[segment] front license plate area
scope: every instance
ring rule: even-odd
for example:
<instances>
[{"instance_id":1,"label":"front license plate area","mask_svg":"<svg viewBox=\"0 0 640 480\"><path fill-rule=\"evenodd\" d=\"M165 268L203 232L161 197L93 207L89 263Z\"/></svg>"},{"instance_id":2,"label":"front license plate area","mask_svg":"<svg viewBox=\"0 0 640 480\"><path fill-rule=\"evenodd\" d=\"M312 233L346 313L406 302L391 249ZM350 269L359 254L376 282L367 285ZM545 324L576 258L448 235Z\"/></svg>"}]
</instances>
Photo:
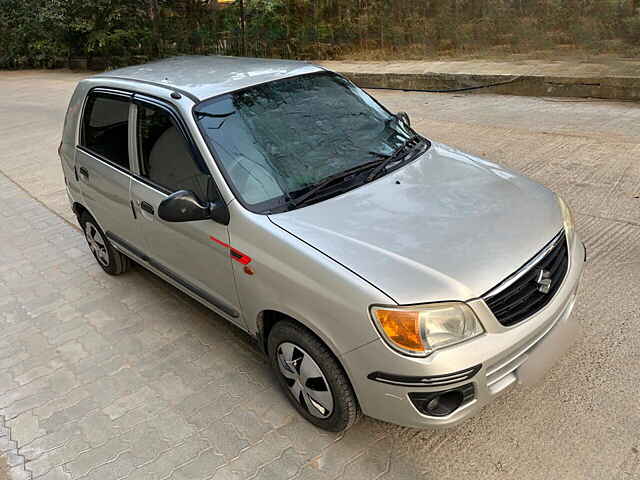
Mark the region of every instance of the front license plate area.
<instances>
[{"instance_id":1,"label":"front license plate area","mask_svg":"<svg viewBox=\"0 0 640 480\"><path fill-rule=\"evenodd\" d=\"M529 359L520 367L515 372L519 383L526 386L534 385L540 382L543 378L548 370L554 365L573 342L580 332L580 328L578 323L569 319L567 314L552 329L527 355Z\"/></svg>"}]
</instances>

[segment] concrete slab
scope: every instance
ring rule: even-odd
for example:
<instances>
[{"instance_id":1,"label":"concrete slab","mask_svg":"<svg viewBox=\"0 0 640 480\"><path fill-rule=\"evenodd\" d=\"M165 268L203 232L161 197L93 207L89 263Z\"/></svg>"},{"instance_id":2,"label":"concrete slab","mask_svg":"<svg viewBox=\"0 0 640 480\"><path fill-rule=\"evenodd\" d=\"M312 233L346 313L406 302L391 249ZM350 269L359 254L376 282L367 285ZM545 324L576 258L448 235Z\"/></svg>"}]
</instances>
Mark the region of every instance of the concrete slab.
<instances>
[{"instance_id":1,"label":"concrete slab","mask_svg":"<svg viewBox=\"0 0 640 480\"><path fill-rule=\"evenodd\" d=\"M596 56L588 60L572 59L552 61L530 59L526 60L510 59L506 61L482 60L420 61L323 61L319 63L348 77L360 86L368 88L387 88L411 90L464 90L476 93L553 97L574 97L631 100L640 100L640 60Z\"/></svg>"}]
</instances>

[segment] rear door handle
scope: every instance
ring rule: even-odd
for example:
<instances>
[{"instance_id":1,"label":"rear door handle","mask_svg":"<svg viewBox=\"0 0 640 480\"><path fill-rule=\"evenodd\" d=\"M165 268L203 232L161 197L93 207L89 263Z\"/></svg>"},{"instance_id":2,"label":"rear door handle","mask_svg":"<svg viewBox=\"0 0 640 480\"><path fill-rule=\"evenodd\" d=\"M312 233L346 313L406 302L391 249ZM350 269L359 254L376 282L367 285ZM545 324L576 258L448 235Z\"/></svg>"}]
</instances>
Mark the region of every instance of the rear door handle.
<instances>
[{"instance_id":1,"label":"rear door handle","mask_svg":"<svg viewBox=\"0 0 640 480\"><path fill-rule=\"evenodd\" d=\"M141 209L152 215L154 214L154 209L152 205L144 201L142 201L140 205Z\"/></svg>"},{"instance_id":2,"label":"rear door handle","mask_svg":"<svg viewBox=\"0 0 640 480\"><path fill-rule=\"evenodd\" d=\"M88 178L89 178L89 174L88 170L84 167L80 167L79 170L79 172L83 177Z\"/></svg>"}]
</instances>

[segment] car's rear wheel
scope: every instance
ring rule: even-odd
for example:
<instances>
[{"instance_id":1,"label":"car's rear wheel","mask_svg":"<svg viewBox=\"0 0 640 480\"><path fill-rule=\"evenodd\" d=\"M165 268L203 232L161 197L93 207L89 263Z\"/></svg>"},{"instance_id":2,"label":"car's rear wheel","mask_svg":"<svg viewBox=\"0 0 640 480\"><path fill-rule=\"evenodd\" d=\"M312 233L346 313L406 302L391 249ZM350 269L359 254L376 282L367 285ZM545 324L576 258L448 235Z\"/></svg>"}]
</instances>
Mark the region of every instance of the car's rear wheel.
<instances>
[{"instance_id":1,"label":"car's rear wheel","mask_svg":"<svg viewBox=\"0 0 640 480\"><path fill-rule=\"evenodd\" d=\"M272 365L281 386L291 402L300 414L313 424L328 431L339 432L347 429L355 423L359 416L359 409L355 395L344 370L329 350L318 338L305 328L295 323L285 320L277 323L271 330L268 341L268 349Z\"/></svg>"},{"instance_id":2,"label":"car's rear wheel","mask_svg":"<svg viewBox=\"0 0 640 480\"><path fill-rule=\"evenodd\" d=\"M104 233L92 216L86 212L83 212L79 219L80 224L83 230L89 247L98 263L107 274L114 275L118 275L127 271L130 266L130 260L125 255L114 249Z\"/></svg>"}]
</instances>

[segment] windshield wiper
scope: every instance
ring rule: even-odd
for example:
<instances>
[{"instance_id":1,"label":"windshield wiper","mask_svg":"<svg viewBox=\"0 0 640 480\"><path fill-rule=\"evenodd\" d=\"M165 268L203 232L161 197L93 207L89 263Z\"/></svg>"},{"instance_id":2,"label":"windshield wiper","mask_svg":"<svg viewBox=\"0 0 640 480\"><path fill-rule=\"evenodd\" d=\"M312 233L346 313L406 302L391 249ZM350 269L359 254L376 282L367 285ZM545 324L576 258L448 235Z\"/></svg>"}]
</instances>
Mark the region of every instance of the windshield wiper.
<instances>
[{"instance_id":1,"label":"windshield wiper","mask_svg":"<svg viewBox=\"0 0 640 480\"><path fill-rule=\"evenodd\" d=\"M375 179L390 165L406 158L412 149L418 146L422 143L422 137L415 135L410 138L392 154L387 156L380 162L378 166L374 168L366 178L367 183Z\"/></svg>"},{"instance_id":2,"label":"windshield wiper","mask_svg":"<svg viewBox=\"0 0 640 480\"><path fill-rule=\"evenodd\" d=\"M194 110L194 113L199 117L198 120L200 120L204 117L215 118L226 118L230 116L235 114L237 112L233 111L228 113L216 114L211 113L198 110Z\"/></svg>"},{"instance_id":3,"label":"windshield wiper","mask_svg":"<svg viewBox=\"0 0 640 480\"><path fill-rule=\"evenodd\" d=\"M379 157L378 159L364 163L325 178L305 193L289 202L290 206L297 207L315 197L329 186L350 176L369 169L373 169L363 183L368 183L377 177L390 164L403 160L409 155L410 151L423 143L422 137L415 135L410 138L393 153L388 155L377 152L369 152Z\"/></svg>"},{"instance_id":4,"label":"windshield wiper","mask_svg":"<svg viewBox=\"0 0 640 480\"><path fill-rule=\"evenodd\" d=\"M327 187L339 181L343 180L356 173L373 168L382 163L387 161L386 157L385 159L379 159L361 164L330 176L322 180L305 193L291 201L290 205L296 207L316 196Z\"/></svg>"}]
</instances>

